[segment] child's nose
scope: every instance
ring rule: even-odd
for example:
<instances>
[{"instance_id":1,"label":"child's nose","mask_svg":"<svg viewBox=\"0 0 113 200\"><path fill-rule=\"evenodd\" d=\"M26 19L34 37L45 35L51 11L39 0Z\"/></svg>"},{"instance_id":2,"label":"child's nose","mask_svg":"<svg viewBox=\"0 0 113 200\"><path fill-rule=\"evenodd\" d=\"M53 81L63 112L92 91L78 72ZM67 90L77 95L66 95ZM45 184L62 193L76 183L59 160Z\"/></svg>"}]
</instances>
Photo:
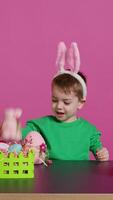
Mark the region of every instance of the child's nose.
<instances>
[{"instance_id":1,"label":"child's nose","mask_svg":"<svg viewBox=\"0 0 113 200\"><path fill-rule=\"evenodd\" d=\"M58 102L57 104L57 108L60 109L64 108L63 107L63 103L62 102Z\"/></svg>"}]
</instances>

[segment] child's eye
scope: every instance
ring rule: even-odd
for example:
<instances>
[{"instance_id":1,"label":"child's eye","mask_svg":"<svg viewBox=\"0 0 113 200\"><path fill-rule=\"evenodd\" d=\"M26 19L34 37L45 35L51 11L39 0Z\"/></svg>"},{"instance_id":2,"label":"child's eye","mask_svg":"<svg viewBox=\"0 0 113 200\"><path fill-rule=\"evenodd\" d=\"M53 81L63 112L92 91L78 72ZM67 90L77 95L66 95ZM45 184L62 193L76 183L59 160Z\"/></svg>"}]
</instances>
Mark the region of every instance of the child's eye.
<instances>
[{"instance_id":1,"label":"child's eye","mask_svg":"<svg viewBox=\"0 0 113 200\"><path fill-rule=\"evenodd\" d=\"M71 104L71 102L64 102L65 105L67 105Z\"/></svg>"},{"instance_id":2,"label":"child's eye","mask_svg":"<svg viewBox=\"0 0 113 200\"><path fill-rule=\"evenodd\" d=\"M57 100L53 99L52 98L52 102L57 102Z\"/></svg>"}]
</instances>

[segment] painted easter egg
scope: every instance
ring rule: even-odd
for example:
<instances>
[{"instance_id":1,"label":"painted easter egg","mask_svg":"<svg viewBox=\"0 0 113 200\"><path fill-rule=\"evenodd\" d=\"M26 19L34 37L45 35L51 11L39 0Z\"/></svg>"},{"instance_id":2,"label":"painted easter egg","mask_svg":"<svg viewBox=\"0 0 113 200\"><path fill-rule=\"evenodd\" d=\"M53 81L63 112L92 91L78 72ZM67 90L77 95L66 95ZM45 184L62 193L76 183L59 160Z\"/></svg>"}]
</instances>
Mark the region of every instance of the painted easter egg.
<instances>
[{"instance_id":1,"label":"painted easter egg","mask_svg":"<svg viewBox=\"0 0 113 200\"><path fill-rule=\"evenodd\" d=\"M8 149L8 151L9 153L14 152L18 153L16 154L20 153L21 149L22 151L22 145L20 144L12 144Z\"/></svg>"},{"instance_id":2,"label":"painted easter egg","mask_svg":"<svg viewBox=\"0 0 113 200\"><path fill-rule=\"evenodd\" d=\"M0 150L3 151L1 150L6 150L7 151L9 147L10 146L6 143L2 142L0 142Z\"/></svg>"}]
</instances>

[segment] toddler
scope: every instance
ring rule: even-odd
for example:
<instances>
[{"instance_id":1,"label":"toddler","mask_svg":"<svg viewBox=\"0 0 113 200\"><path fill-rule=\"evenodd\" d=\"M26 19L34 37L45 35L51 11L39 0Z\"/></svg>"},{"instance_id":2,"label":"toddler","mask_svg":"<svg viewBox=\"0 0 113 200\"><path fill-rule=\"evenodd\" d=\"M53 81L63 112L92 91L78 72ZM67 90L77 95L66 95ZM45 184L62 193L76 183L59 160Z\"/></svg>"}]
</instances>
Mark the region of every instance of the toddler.
<instances>
[{"instance_id":1,"label":"toddler","mask_svg":"<svg viewBox=\"0 0 113 200\"><path fill-rule=\"evenodd\" d=\"M26 123L26 127L22 129L22 137L25 138L30 131L36 131L40 133L44 139L47 145L48 150L50 159L69 160L89 160L89 153L90 151L95 155L96 160L103 161L107 161L109 158L109 154L107 148L103 147L102 143L100 139L101 134L99 130L92 124L86 120L80 117L79 119L77 116L77 112L83 107L85 102L86 102L87 92L86 77L79 71L80 65L80 58L78 48L76 43L72 43L69 49L66 48L64 42L60 42L58 46L58 51L56 65L57 63L58 71L54 77L52 81L52 85L51 89L52 93L52 108L54 115L52 116L47 116L32 120L31 120Z\"/></svg>"}]
</instances>

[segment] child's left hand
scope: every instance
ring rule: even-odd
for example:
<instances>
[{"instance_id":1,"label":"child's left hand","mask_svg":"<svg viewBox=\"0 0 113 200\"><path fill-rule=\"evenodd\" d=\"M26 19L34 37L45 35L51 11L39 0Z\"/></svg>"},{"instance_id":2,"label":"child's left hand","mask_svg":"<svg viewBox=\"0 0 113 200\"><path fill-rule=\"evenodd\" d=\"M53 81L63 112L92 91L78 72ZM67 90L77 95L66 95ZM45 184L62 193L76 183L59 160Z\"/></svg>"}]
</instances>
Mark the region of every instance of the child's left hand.
<instances>
[{"instance_id":1,"label":"child's left hand","mask_svg":"<svg viewBox=\"0 0 113 200\"><path fill-rule=\"evenodd\" d=\"M108 148L103 147L101 150L97 150L96 155L97 160L102 161L108 161L109 159L109 153L107 149Z\"/></svg>"}]
</instances>

